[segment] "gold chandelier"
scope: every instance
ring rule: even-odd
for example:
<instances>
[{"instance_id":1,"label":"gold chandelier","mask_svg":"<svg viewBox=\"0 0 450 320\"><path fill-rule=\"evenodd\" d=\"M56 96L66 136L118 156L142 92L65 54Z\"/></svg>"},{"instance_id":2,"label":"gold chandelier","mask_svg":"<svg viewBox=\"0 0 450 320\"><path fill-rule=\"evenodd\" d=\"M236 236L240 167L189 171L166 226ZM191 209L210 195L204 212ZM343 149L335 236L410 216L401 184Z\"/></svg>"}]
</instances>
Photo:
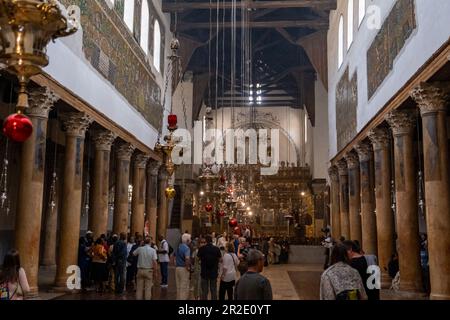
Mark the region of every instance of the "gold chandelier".
<instances>
[{"instance_id":1,"label":"gold chandelier","mask_svg":"<svg viewBox=\"0 0 450 320\"><path fill-rule=\"evenodd\" d=\"M69 15L66 9L56 0L0 0L0 62L6 66L6 69L17 76L19 81L19 93L17 105L18 113L22 113L23 110L28 107L28 97L26 87L31 77L40 73L43 67L47 66L49 62L49 58L46 54L46 48L50 41L60 37L64 37L72 34L76 32L78 23L73 13Z\"/></svg>"}]
</instances>

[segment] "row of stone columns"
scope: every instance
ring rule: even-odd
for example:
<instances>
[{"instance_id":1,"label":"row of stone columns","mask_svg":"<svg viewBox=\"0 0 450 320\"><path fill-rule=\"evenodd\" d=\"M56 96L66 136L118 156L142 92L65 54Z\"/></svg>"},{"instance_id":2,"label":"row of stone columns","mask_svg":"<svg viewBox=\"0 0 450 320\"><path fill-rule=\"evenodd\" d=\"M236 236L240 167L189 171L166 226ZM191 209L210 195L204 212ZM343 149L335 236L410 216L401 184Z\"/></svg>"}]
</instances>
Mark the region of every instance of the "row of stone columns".
<instances>
[{"instance_id":1,"label":"row of stone columns","mask_svg":"<svg viewBox=\"0 0 450 320\"><path fill-rule=\"evenodd\" d=\"M38 295L38 279L41 225L43 202L48 112L59 98L46 88L42 87L30 92L30 108L26 111L33 123L34 129L33 135L22 146L20 182L15 228L15 246L20 252L22 265L26 270L31 290L31 295ZM62 288L66 288L68 276L67 268L72 265L77 265L83 185L83 166L85 133L94 120L82 112L71 112L60 115L65 129L65 147L62 191L60 197L62 204L58 219L55 213L48 221L47 231L54 233L46 238L45 249L50 251L56 248L56 232L57 218L59 222L59 239L55 285ZM162 174L158 180L159 163L153 160L149 162L149 156L139 152L134 158L132 177L133 183L131 226L131 234L137 232L142 234L146 224L150 226L150 234L155 240L156 235L157 215L160 219L158 233L165 234L167 226L167 205L164 191L168 175ZM118 135L103 129L91 133L93 143L95 148L92 185L92 204L89 219L89 227L96 237L107 233L110 166L111 147ZM126 142L119 145L116 153L115 190L113 233L128 232L128 192L132 154L136 152L134 146ZM52 265L50 259L55 259L55 253L44 254L47 260L45 264ZM162 205L158 206L157 198L158 182L160 187L160 201Z\"/></svg>"},{"instance_id":2,"label":"row of stone columns","mask_svg":"<svg viewBox=\"0 0 450 320\"><path fill-rule=\"evenodd\" d=\"M337 163L337 167L332 167L329 171L331 182L331 211L332 231L334 235L361 241L365 252L378 255L382 274L382 283L386 286L389 282L387 271L387 265L393 253L398 250L401 281L401 290L416 292L422 291L422 278L420 260L419 226L418 217L417 173L419 169L415 162L414 136L417 122L417 112L413 110L396 110L388 114L385 119L392 132L385 126L377 127L368 134L368 139L354 148L357 154L352 151ZM422 122L422 138L423 142L426 215L428 242L431 294L431 299L450 299L450 220L449 167L447 124L447 108L450 86L446 83L423 83L410 94L419 106ZM391 178L395 183L395 217L392 209ZM397 235L397 249L394 238L395 231Z\"/></svg>"}]
</instances>

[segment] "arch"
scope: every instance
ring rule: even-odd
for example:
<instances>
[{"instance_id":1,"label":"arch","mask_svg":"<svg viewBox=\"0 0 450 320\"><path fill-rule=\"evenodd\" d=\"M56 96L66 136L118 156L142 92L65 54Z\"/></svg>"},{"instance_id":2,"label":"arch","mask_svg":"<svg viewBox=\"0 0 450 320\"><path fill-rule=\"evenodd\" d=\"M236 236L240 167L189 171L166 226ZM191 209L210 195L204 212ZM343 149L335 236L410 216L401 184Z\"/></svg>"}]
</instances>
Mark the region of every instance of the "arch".
<instances>
[{"instance_id":1,"label":"arch","mask_svg":"<svg viewBox=\"0 0 450 320\"><path fill-rule=\"evenodd\" d=\"M348 0L347 23L347 48L348 50L353 42L354 22L354 0Z\"/></svg>"},{"instance_id":2,"label":"arch","mask_svg":"<svg viewBox=\"0 0 450 320\"><path fill-rule=\"evenodd\" d=\"M364 0L359 0L358 16L359 22L358 20L358 25L359 27L364 19L366 12L366 1Z\"/></svg>"},{"instance_id":3,"label":"arch","mask_svg":"<svg viewBox=\"0 0 450 320\"><path fill-rule=\"evenodd\" d=\"M341 15L339 19L338 36L338 67L339 69L342 65L344 57L344 28L343 15Z\"/></svg>"},{"instance_id":4,"label":"arch","mask_svg":"<svg viewBox=\"0 0 450 320\"><path fill-rule=\"evenodd\" d=\"M161 32L160 25L157 19L155 19L154 26L154 34L153 41L154 39L153 48L153 64L155 68L159 73L160 71L161 51Z\"/></svg>"},{"instance_id":5,"label":"arch","mask_svg":"<svg viewBox=\"0 0 450 320\"><path fill-rule=\"evenodd\" d=\"M149 11L148 0L143 0L141 10L141 24L140 41L140 45L143 50L144 50L145 54L149 54L149 38L150 20Z\"/></svg>"},{"instance_id":6,"label":"arch","mask_svg":"<svg viewBox=\"0 0 450 320\"><path fill-rule=\"evenodd\" d=\"M131 32L133 32L134 24L134 17L135 1L133 0L126 0L128 1L124 1L124 22Z\"/></svg>"}]
</instances>

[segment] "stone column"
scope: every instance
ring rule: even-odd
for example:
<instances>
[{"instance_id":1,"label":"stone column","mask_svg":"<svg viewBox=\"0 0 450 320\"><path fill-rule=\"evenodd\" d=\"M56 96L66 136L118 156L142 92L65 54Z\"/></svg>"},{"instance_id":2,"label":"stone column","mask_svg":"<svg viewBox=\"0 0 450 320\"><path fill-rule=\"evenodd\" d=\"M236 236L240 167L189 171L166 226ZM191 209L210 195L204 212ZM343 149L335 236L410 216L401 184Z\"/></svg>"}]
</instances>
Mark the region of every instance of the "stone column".
<instances>
[{"instance_id":1,"label":"stone column","mask_svg":"<svg viewBox=\"0 0 450 320\"><path fill-rule=\"evenodd\" d=\"M123 232L127 234L128 230L129 198L128 190L130 181L130 160L135 148L134 146L129 143L123 143L118 146L116 153L116 173L115 190L114 205L113 228L113 232L118 235Z\"/></svg>"},{"instance_id":2,"label":"stone column","mask_svg":"<svg viewBox=\"0 0 450 320\"><path fill-rule=\"evenodd\" d=\"M168 174L163 164L163 166L160 169L158 179L158 193L159 191L158 200L158 213L157 230L158 236L161 235L166 236L167 229L168 225L168 200L165 194L165 190L168 185Z\"/></svg>"},{"instance_id":3,"label":"stone column","mask_svg":"<svg viewBox=\"0 0 450 320\"><path fill-rule=\"evenodd\" d=\"M414 127L417 119L415 111L411 110L399 110L390 113L385 117L392 129L394 140L395 178L396 200L396 219L399 253L399 261L401 278L400 289L406 291L419 292L423 290L422 285L422 278L420 260L420 252L418 212L416 169L414 159L414 143L413 139L414 131Z\"/></svg>"},{"instance_id":4,"label":"stone column","mask_svg":"<svg viewBox=\"0 0 450 320\"><path fill-rule=\"evenodd\" d=\"M359 241L360 245L362 242L362 233L361 224L360 207L361 203L360 196L360 177L359 158L355 152L349 152L345 157L348 165L348 169L349 201L349 209L350 231L350 239Z\"/></svg>"},{"instance_id":5,"label":"stone column","mask_svg":"<svg viewBox=\"0 0 450 320\"><path fill-rule=\"evenodd\" d=\"M429 298L434 299L450 300L450 222L449 159L446 115L450 88L448 83L437 83L431 84L423 83L411 93L420 108L422 118L424 158L424 170L427 225L431 294Z\"/></svg>"},{"instance_id":6,"label":"stone column","mask_svg":"<svg viewBox=\"0 0 450 320\"><path fill-rule=\"evenodd\" d=\"M60 236L58 262L55 283L57 287L66 288L66 284L69 274L66 273L69 266L78 264L78 249L80 228L82 193L83 164L85 132L93 120L84 113L72 112L61 115L62 117L66 131L64 172L62 196L62 210L60 220Z\"/></svg>"},{"instance_id":7,"label":"stone column","mask_svg":"<svg viewBox=\"0 0 450 320\"><path fill-rule=\"evenodd\" d=\"M328 172L330 177L330 191L331 193L330 198L331 202L330 209L330 215L332 230L331 229L333 239L337 239L341 236L340 219L340 207L339 184L339 175L337 167L333 166L334 167L330 167Z\"/></svg>"},{"instance_id":8,"label":"stone column","mask_svg":"<svg viewBox=\"0 0 450 320\"><path fill-rule=\"evenodd\" d=\"M155 240L157 240L157 216L158 200L157 202L158 194L158 173L161 163L151 160L147 167L147 174L146 197L146 222L149 227L149 233L151 237Z\"/></svg>"},{"instance_id":9,"label":"stone column","mask_svg":"<svg viewBox=\"0 0 450 320\"><path fill-rule=\"evenodd\" d=\"M38 292L38 276L41 226L43 203L43 195L47 130L48 114L53 105L58 99L48 88L42 87L30 92L29 103L30 107L26 111L32 122L34 129L30 138L23 143L20 170L18 203L15 226L15 247L20 252L21 264L27 273L28 281L31 289L30 296L37 296ZM53 250L55 249L54 242L49 241L46 243L48 251L53 244ZM54 223L54 217L50 217L49 223Z\"/></svg>"},{"instance_id":10,"label":"stone column","mask_svg":"<svg viewBox=\"0 0 450 320\"><path fill-rule=\"evenodd\" d=\"M109 182L110 158L111 146L118 135L106 130L101 130L94 132L92 140L93 140L95 148L93 177L92 194L92 210L89 219L89 228L93 233L95 238L107 233L108 218Z\"/></svg>"},{"instance_id":11,"label":"stone column","mask_svg":"<svg viewBox=\"0 0 450 320\"><path fill-rule=\"evenodd\" d=\"M340 199L340 218L341 234L346 240L350 240L350 232L349 209L348 174L348 170L347 163L343 160L338 161L339 182L339 186L340 190L339 189Z\"/></svg>"},{"instance_id":12,"label":"stone column","mask_svg":"<svg viewBox=\"0 0 450 320\"><path fill-rule=\"evenodd\" d=\"M394 238L395 226L394 221L394 217L391 206L391 167L390 144L390 133L386 127L380 127L373 130L369 133L369 137L372 143L374 152L375 197L376 213L377 237L377 244L379 264L381 271L382 288L389 288L391 284L391 280L388 273L388 264L392 255L395 251Z\"/></svg>"},{"instance_id":13,"label":"stone column","mask_svg":"<svg viewBox=\"0 0 450 320\"><path fill-rule=\"evenodd\" d=\"M373 172L372 167L372 151L369 143L362 143L355 148L358 153L360 165L359 164L360 170L361 212L362 234L362 246L365 253L377 255L377 239L376 228L375 201L373 194L372 175Z\"/></svg>"},{"instance_id":14,"label":"stone column","mask_svg":"<svg viewBox=\"0 0 450 320\"><path fill-rule=\"evenodd\" d=\"M132 183L133 187L132 202L132 206L131 225L130 232L133 236L136 232L142 235L144 234L145 218L145 205L146 183L146 167L149 157L148 155L144 154L139 154L134 158L133 165L133 176Z\"/></svg>"}]
</instances>

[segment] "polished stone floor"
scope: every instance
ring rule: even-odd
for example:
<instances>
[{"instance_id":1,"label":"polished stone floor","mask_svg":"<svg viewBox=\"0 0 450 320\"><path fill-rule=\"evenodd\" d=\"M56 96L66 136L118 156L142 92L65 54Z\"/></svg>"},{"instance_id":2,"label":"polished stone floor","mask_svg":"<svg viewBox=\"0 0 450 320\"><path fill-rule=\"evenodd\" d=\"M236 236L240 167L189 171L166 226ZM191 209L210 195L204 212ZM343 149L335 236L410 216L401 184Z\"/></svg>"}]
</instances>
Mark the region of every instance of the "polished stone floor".
<instances>
[{"instance_id":1,"label":"polished stone floor","mask_svg":"<svg viewBox=\"0 0 450 320\"><path fill-rule=\"evenodd\" d=\"M274 300L319 300L319 293L320 277L323 270L322 265L312 264L289 264L285 265L272 265L264 269L263 273L271 282ZM40 275L40 283L41 291L39 299L46 300L50 299L61 300L135 300L135 292L130 288L124 295L118 295L108 292L100 294L92 290L84 293L67 294L54 292L50 285L54 276L54 270L41 270ZM153 287L153 300L172 300L176 299L175 273L174 267L170 267L169 272L169 288L161 288L158 284ZM428 299L423 295L413 295L406 293L394 292L390 290L382 290L381 295L382 300L421 300Z\"/></svg>"}]
</instances>

